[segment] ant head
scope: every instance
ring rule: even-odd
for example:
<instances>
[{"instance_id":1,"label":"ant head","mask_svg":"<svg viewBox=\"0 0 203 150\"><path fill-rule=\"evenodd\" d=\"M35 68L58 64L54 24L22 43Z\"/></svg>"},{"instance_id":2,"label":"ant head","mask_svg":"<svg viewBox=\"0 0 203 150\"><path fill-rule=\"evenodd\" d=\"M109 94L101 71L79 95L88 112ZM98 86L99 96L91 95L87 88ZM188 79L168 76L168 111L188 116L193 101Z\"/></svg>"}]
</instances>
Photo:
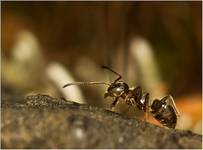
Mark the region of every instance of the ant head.
<instances>
[{"instance_id":1,"label":"ant head","mask_svg":"<svg viewBox=\"0 0 203 150\"><path fill-rule=\"evenodd\" d=\"M107 92L105 92L104 97L105 98L109 96L112 97L118 97L125 93L127 93L129 90L129 88L127 84L121 81L119 81L122 77L121 75L110 68L106 66L102 66L103 69L106 69L110 71L119 77L117 78L116 78L114 82L110 84L110 85L107 90Z\"/></svg>"},{"instance_id":2,"label":"ant head","mask_svg":"<svg viewBox=\"0 0 203 150\"><path fill-rule=\"evenodd\" d=\"M123 82L118 82L114 83L114 81L108 88L106 93L104 94L104 98L109 97L107 96L114 97L118 97L125 93L127 93L129 90L129 88L127 84Z\"/></svg>"}]
</instances>

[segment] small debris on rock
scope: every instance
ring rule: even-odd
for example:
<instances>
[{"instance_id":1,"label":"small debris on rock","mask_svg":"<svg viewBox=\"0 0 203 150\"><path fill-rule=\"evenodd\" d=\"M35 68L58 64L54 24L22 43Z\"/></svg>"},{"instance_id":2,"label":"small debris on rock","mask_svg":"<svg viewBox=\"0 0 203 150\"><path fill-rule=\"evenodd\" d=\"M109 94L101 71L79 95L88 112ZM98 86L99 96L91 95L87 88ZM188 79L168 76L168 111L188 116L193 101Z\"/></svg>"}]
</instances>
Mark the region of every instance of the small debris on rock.
<instances>
[{"instance_id":1,"label":"small debris on rock","mask_svg":"<svg viewBox=\"0 0 203 150\"><path fill-rule=\"evenodd\" d=\"M188 149L191 148L202 149L202 135L195 134L189 131L185 131L162 128L134 118L127 118L121 115L101 108L69 102L62 99L53 98L47 95L32 95L25 98L15 99L15 98L8 100L2 97L1 114L1 147L4 148L141 148L160 148L175 148L173 149L184 148Z\"/></svg>"}]
</instances>

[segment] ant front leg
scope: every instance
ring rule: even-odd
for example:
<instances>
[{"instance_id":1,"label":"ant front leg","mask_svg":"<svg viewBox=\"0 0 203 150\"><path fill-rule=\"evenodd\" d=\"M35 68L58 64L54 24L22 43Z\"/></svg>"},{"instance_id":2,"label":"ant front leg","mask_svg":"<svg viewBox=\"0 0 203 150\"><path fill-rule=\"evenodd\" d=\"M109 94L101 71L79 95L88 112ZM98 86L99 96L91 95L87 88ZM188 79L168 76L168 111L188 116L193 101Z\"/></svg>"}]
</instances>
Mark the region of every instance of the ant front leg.
<instances>
[{"instance_id":1,"label":"ant front leg","mask_svg":"<svg viewBox=\"0 0 203 150\"><path fill-rule=\"evenodd\" d=\"M116 97L114 101L113 102L110 107L111 111L114 111L116 105L119 99L119 97Z\"/></svg>"}]
</instances>

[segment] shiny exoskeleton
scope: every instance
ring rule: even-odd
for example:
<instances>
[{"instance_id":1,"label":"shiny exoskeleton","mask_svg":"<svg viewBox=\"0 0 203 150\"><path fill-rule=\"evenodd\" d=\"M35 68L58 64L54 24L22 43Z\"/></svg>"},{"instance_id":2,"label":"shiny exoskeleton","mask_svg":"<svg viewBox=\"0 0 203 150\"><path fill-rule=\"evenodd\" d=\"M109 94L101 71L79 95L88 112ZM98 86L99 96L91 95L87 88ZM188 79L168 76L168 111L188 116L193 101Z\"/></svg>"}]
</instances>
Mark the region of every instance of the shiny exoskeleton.
<instances>
[{"instance_id":1,"label":"shiny exoskeleton","mask_svg":"<svg viewBox=\"0 0 203 150\"><path fill-rule=\"evenodd\" d=\"M179 119L176 117L180 114L178 114L177 109L174 104L169 105L171 104L169 103L174 101L173 100L171 96L167 96L161 99L162 100L155 99L152 104L150 108L151 108L151 112L155 119L156 119L163 125L169 128L175 128L175 127L177 123L177 119Z\"/></svg>"},{"instance_id":2,"label":"shiny exoskeleton","mask_svg":"<svg viewBox=\"0 0 203 150\"><path fill-rule=\"evenodd\" d=\"M135 106L139 109L144 111L146 113L151 113L153 117L157 120L163 125L169 128L175 128L177 121L178 112L173 99L172 96L167 96L165 97L160 100L156 99L153 101L151 107L149 104L149 93L147 93L143 94L142 90L143 89L139 86L135 88L129 88L129 87L125 82L119 81L122 77L121 75L109 68L105 66L102 66L102 68L107 69L117 75L118 75L118 77L115 81L111 83L99 82L82 82L70 83L63 86L66 87L72 85L87 85L100 84L104 84L109 86L107 90L104 95L104 98L109 97L115 98L114 99L111 105L111 109L114 109L119 100L123 100L130 106Z\"/></svg>"},{"instance_id":3,"label":"shiny exoskeleton","mask_svg":"<svg viewBox=\"0 0 203 150\"><path fill-rule=\"evenodd\" d=\"M149 98L149 94L148 93L144 95L143 96L141 87L137 86L139 87L129 89L128 85L126 83L122 82L118 82L116 83L112 83L105 93L104 95L104 99L105 98L109 96L114 98L114 100L112 104L111 105L111 109L114 109L115 106L119 100L119 98L122 98L127 104L132 106L135 105L141 110L144 110L146 113L146 109Z\"/></svg>"}]
</instances>

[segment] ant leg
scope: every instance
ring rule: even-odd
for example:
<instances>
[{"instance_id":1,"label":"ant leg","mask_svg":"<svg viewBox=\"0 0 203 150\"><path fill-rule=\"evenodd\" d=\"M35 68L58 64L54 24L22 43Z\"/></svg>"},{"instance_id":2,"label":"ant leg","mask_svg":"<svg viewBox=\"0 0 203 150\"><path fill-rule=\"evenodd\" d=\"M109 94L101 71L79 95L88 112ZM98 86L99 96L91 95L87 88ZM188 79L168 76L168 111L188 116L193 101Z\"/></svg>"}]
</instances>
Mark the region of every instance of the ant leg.
<instances>
[{"instance_id":1,"label":"ant leg","mask_svg":"<svg viewBox=\"0 0 203 150\"><path fill-rule=\"evenodd\" d=\"M144 120L147 121L149 112L149 94L148 92L145 96L145 110L144 108L145 115Z\"/></svg>"},{"instance_id":2,"label":"ant leg","mask_svg":"<svg viewBox=\"0 0 203 150\"><path fill-rule=\"evenodd\" d=\"M111 111L114 111L115 107L115 106L117 103L119 99L119 97L116 97L114 101L113 102L110 107Z\"/></svg>"},{"instance_id":3,"label":"ant leg","mask_svg":"<svg viewBox=\"0 0 203 150\"><path fill-rule=\"evenodd\" d=\"M122 112L126 114L129 110L131 106L134 106L134 102L131 101L133 100L129 100L129 96L127 95L124 100L126 103L128 107L127 107L126 111Z\"/></svg>"},{"instance_id":4,"label":"ant leg","mask_svg":"<svg viewBox=\"0 0 203 150\"><path fill-rule=\"evenodd\" d=\"M170 95L167 96L161 99L161 102L166 102L164 103L169 102L167 103L171 104L174 109L177 116L180 117L180 113L177 108L174 100L172 96Z\"/></svg>"}]
</instances>

